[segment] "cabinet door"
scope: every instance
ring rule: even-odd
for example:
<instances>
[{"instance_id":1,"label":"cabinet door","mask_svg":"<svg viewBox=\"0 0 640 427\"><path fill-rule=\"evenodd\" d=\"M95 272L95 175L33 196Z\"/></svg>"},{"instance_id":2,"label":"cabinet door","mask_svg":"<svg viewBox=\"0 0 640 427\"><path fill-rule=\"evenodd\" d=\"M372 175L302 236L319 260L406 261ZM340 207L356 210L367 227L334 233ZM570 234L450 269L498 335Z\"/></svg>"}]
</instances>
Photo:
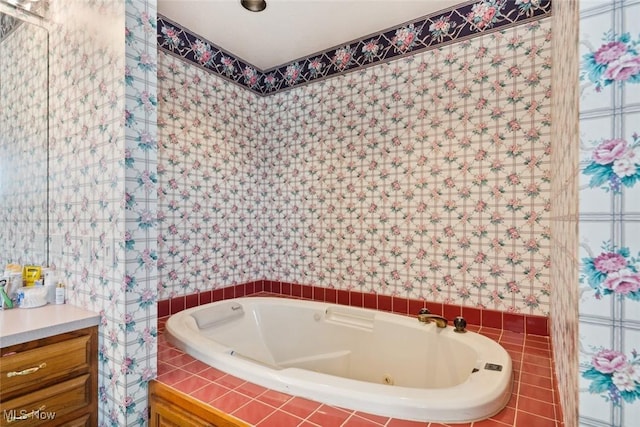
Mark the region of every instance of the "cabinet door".
<instances>
[{"instance_id":1,"label":"cabinet door","mask_svg":"<svg viewBox=\"0 0 640 427\"><path fill-rule=\"evenodd\" d=\"M157 380L150 381L149 392L150 418L149 427L249 427L249 424L242 421L220 411L208 405L157 381Z\"/></svg>"},{"instance_id":2,"label":"cabinet door","mask_svg":"<svg viewBox=\"0 0 640 427\"><path fill-rule=\"evenodd\" d=\"M151 408L150 427L209 427L213 425L189 413L185 410L166 401L158 401L153 404Z\"/></svg>"},{"instance_id":3,"label":"cabinet door","mask_svg":"<svg viewBox=\"0 0 640 427\"><path fill-rule=\"evenodd\" d=\"M0 426L26 426L51 425L68 414L86 408L91 400L91 392L90 388L91 382L89 373L52 386L1 403L3 412L0 421Z\"/></svg>"}]
</instances>

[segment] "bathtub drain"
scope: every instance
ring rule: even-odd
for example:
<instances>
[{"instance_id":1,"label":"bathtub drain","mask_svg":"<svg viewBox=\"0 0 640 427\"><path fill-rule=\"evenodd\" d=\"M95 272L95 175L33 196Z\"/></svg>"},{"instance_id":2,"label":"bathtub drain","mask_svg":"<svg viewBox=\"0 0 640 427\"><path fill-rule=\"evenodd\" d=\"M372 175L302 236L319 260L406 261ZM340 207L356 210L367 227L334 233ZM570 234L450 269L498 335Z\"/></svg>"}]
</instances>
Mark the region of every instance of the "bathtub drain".
<instances>
[{"instance_id":1,"label":"bathtub drain","mask_svg":"<svg viewBox=\"0 0 640 427\"><path fill-rule=\"evenodd\" d=\"M389 385L393 385L394 383L393 377L391 375L387 374L383 376L383 383Z\"/></svg>"}]
</instances>

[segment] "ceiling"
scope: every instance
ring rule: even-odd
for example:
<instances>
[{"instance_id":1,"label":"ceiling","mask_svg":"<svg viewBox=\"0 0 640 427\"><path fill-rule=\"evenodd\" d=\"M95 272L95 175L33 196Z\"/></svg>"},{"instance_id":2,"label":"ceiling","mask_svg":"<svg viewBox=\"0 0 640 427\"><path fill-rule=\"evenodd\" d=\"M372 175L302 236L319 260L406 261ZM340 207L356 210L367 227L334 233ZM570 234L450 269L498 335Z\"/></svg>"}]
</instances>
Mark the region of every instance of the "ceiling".
<instances>
[{"instance_id":1,"label":"ceiling","mask_svg":"<svg viewBox=\"0 0 640 427\"><path fill-rule=\"evenodd\" d=\"M240 0L158 0L158 13L225 50L234 56L264 71L314 54L399 25L459 4L464 0L267 0L267 8L261 12L249 12L240 5Z\"/></svg>"}]
</instances>

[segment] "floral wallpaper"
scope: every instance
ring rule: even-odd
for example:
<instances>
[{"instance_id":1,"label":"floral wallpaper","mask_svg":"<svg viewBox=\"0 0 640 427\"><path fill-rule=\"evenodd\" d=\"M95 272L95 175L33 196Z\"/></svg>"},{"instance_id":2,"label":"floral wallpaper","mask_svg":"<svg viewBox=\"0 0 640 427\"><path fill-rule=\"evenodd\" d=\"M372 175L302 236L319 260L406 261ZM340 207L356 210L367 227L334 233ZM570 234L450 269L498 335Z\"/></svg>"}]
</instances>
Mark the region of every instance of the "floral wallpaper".
<instances>
[{"instance_id":1,"label":"floral wallpaper","mask_svg":"<svg viewBox=\"0 0 640 427\"><path fill-rule=\"evenodd\" d=\"M549 21L541 20L440 48L272 96L267 112L269 133L273 135L266 148L267 209L265 223L268 245L263 255L268 279L347 289L520 313L547 315L549 311L549 218L550 34Z\"/></svg>"},{"instance_id":2,"label":"floral wallpaper","mask_svg":"<svg viewBox=\"0 0 640 427\"><path fill-rule=\"evenodd\" d=\"M158 267L159 274L158 287L160 299L262 279L264 274L262 266L257 261L264 242L259 225L262 212L263 182L259 167L265 136L261 128L260 105L266 102L247 90L164 52L158 54L158 106L159 150L158 179L159 226L158 245L159 252Z\"/></svg>"},{"instance_id":3,"label":"floral wallpaper","mask_svg":"<svg viewBox=\"0 0 640 427\"><path fill-rule=\"evenodd\" d=\"M461 41L497 29L540 19L551 14L551 0L484 0L476 2L468 2L432 15L420 18L400 27L387 30L373 36L353 41L343 46L318 53L291 63L263 71L233 56L219 47L164 17L160 17L158 27L158 45L168 51L245 87L258 94L266 95L303 84L432 49L442 44Z\"/></svg>"},{"instance_id":4,"label":"floral wallpaper","mask_svg":"<svg viewBox=\"0 0 640 427\"><path fill-rule=\"evenodd\" d=\"M99 426L145 425L147 418L147 382L156 376L156 257L157 144L156 119L157 98L156 91L157 52L155 43L156 5L154 1L134 1L103 0L91 2L79 1L52 2L50 29L50 164L50 262L66 285L68 303L100 313L98 398L99 402Z\"/></svg>"},{"instance_id":5,"label":"floral wallpaper","mask_svg":"<svg viewBox=\"0 0 640 427\"><path fill-rule=\"evenodd\" d=\"M580 305L580 421L591 425L634 426L640 414L640 333L638 327L640 308L640 248L636 237L640 231L637 225L639 210L636 200L640 200L640 159L638 150L639 140L637 123L640 116L640 53L638 49L640 42L640 1L614 1L603 4L585 1L581 3L580 18L581 31L580 44L580 180L580 274L579 281Z\"/></svg>"},{"instance_id":6,"label":"floral wallpaper","mask_svg":"<svg viewBox=\"0 0 640 427\"><path fill-rule=\"evenodd\" d=\"M14 19L11 33L0 34L0 120L0 197L2 204L0 211L0 223L5 224L0 231L0 266L14 261L21 264L46 264L47 207L47 61L42 59L48 50L46 29L32 23L23 23ZM2 18L2 24L9 22Z\"/></svg>"},{"instance_id":7,"label":"floral wallpaper","mask_svg":"<svg viewBox=\"0 0 640 427\"><path fill-rule=\"evenodd\" d=\"M161 145L159 174L161 184L160 299L261 277L291 282L409 297L519 313L547 315L549 311L549 153L550 25L544 20L503 30L260 99L170 55L161 52L159 76Z\"/></svg>"}]
</instances>

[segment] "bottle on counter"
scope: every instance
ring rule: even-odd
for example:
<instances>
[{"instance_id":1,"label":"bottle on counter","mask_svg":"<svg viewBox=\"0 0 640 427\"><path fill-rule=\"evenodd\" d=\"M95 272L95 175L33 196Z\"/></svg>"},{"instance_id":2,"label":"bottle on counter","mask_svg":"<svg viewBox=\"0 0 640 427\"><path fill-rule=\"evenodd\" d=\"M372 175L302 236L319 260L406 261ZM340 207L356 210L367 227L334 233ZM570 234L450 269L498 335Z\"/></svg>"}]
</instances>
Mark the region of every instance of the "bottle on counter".
<instances>
[{"instance_id":1,"label":"bottle on counter","mask_svg":"<svg viewBox=\"0 0 640 427\"><path fill-rule=\"evenodd\" d=\"M55 290L55 304L64 304L65 302L65 287L63 283L58 283Z\"/></svg>"}]
</instances>

